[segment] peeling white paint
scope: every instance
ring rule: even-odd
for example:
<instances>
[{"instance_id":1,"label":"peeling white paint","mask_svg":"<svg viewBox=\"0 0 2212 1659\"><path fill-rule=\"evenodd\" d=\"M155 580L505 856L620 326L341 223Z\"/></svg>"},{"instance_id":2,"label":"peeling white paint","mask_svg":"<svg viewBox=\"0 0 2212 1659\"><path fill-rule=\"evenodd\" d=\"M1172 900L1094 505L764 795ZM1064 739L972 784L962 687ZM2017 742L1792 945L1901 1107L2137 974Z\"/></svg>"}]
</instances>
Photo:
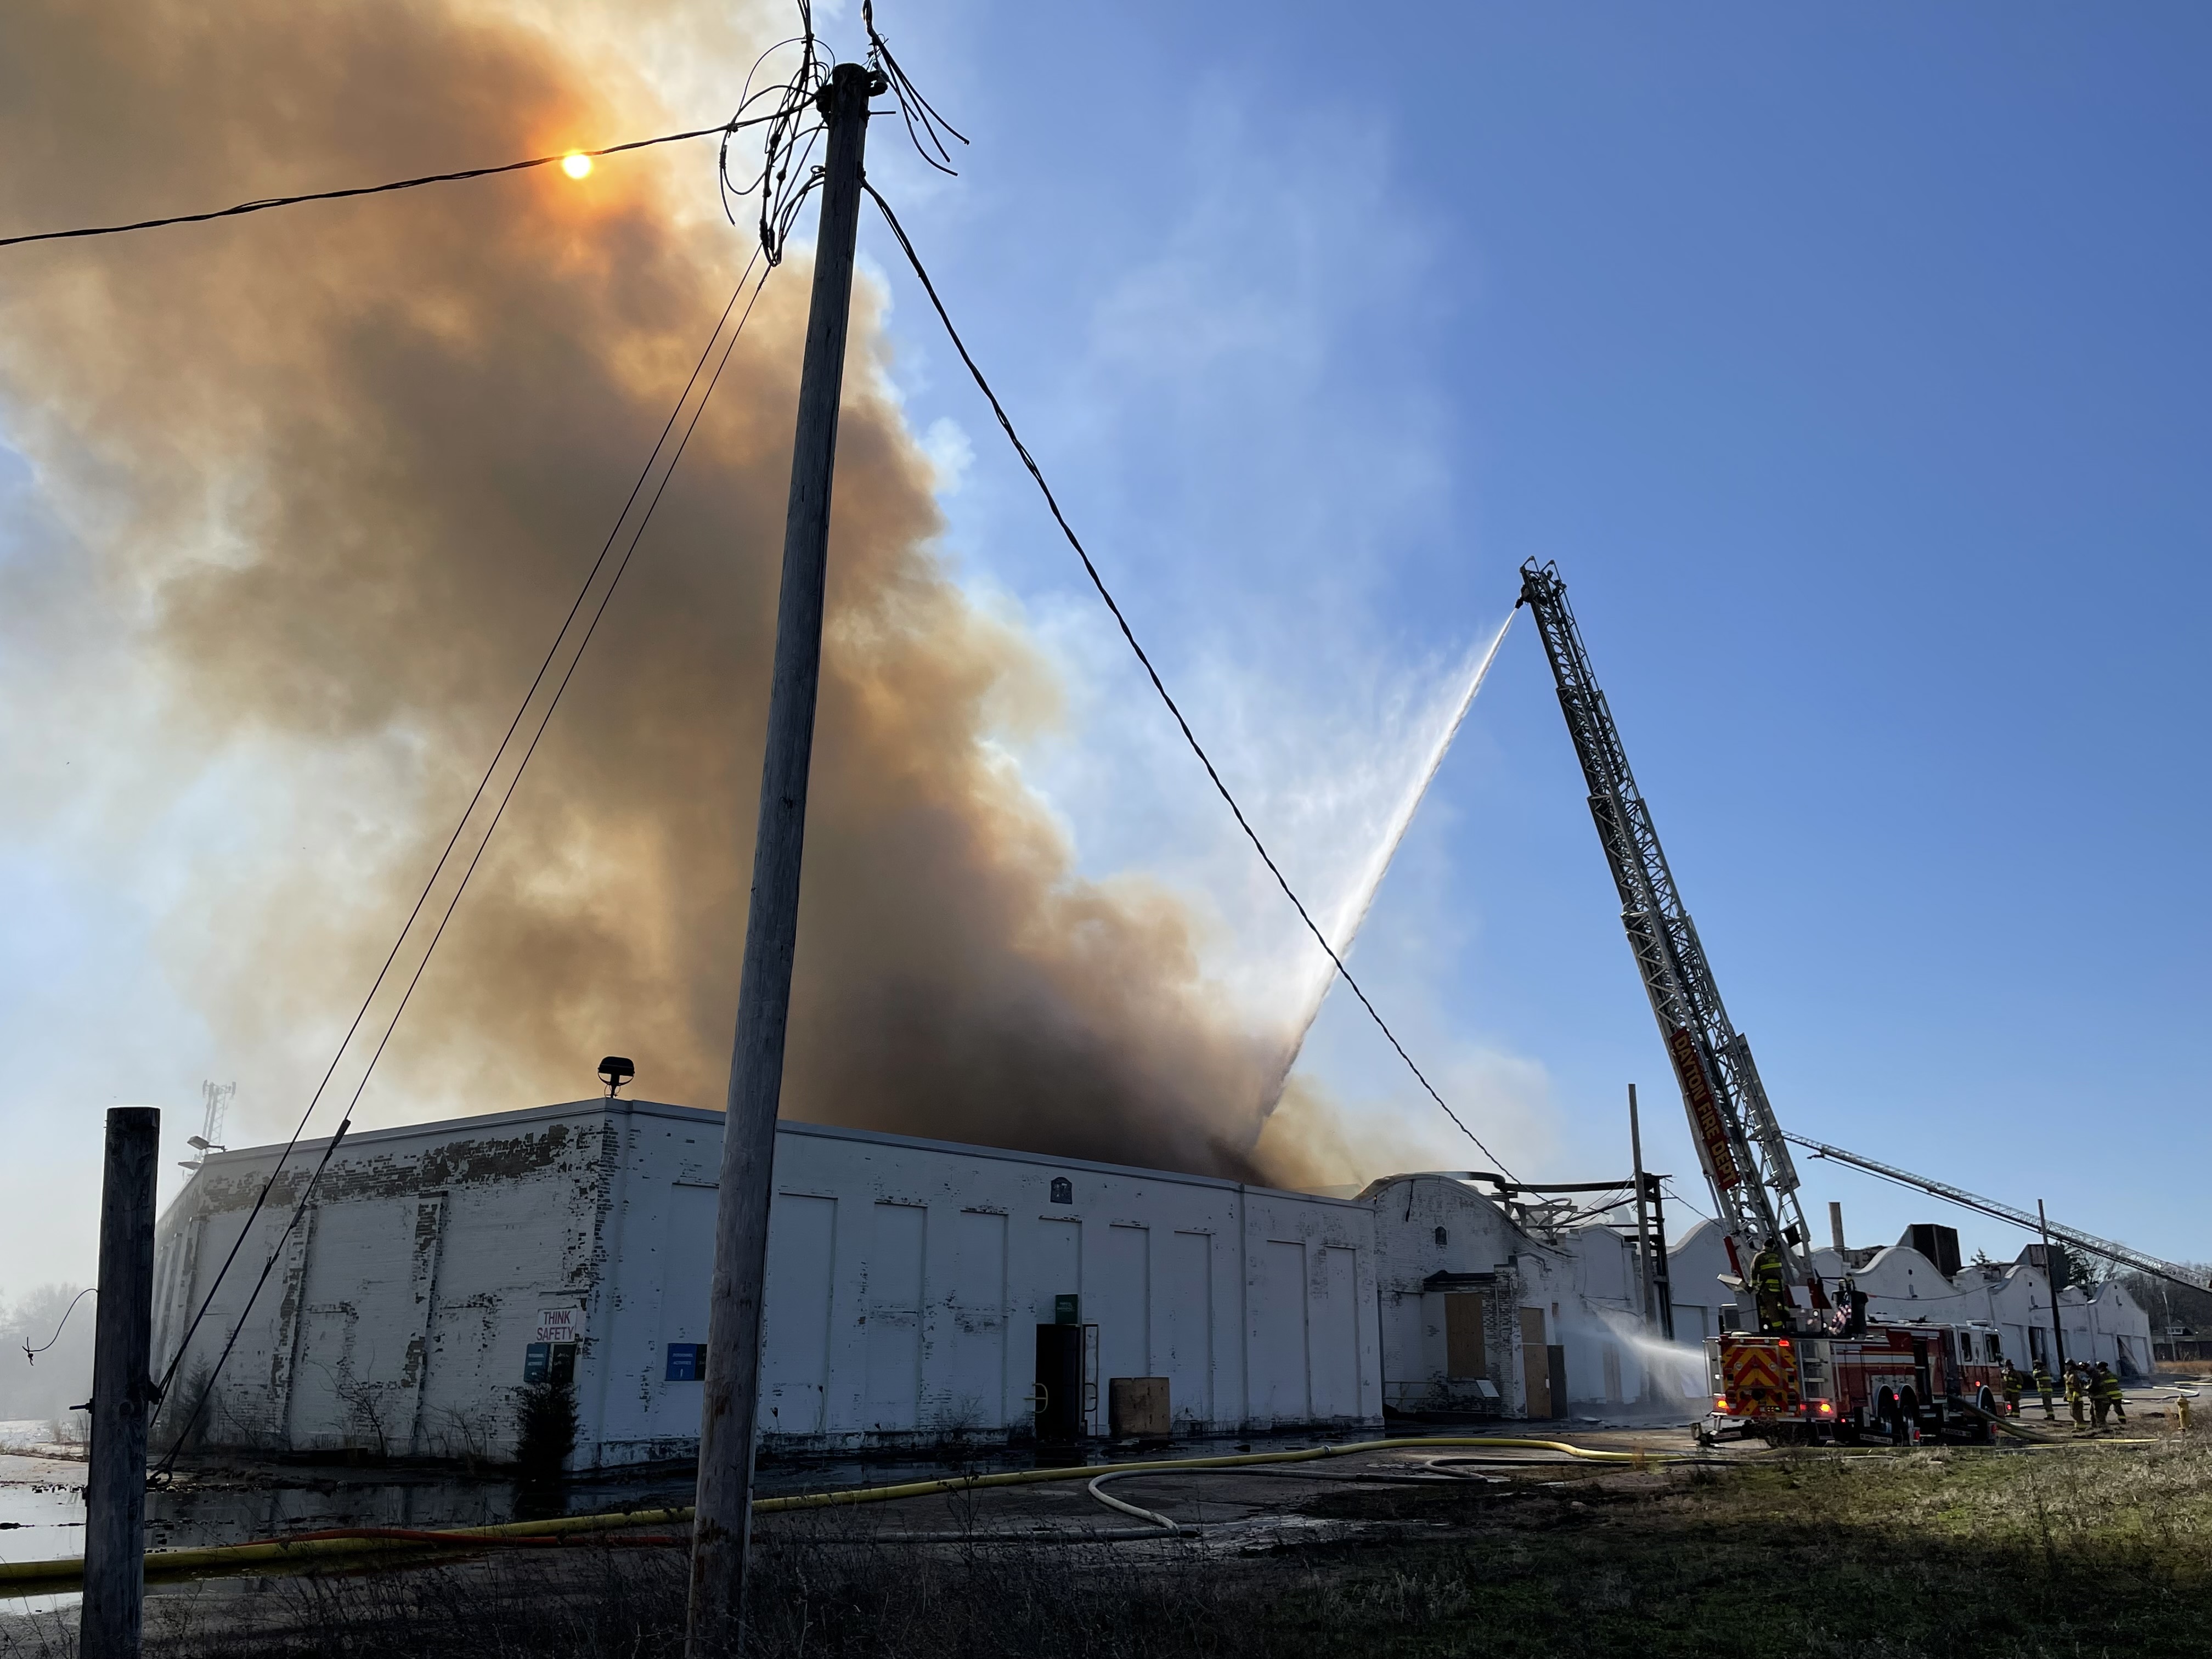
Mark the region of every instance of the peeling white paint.
<instances>
[{"instance_id":1,"label":"peeling white paint","mask_svg":"<svg viewBox=\"0 0 2212 1659\"><path fill-rule=\"evenodd\" d=\"M1053 1320L1055 1296L1078 1294L1112 1375L1166 1376L1179 1431L1380 1423L1383 1397L1374 1209L1370 1206L1188 1176L797 1123L779 1125L763 1354L763 1435L781 1444L819 1449L1027 1435L1036 1325ZM349 1137L333 1160L217 1384L209 1419L216 1442L266 1450L349 1450L465 1461L504 1458L514 1445L514 1399L540 1308L578 1307L579 1468L688 1457L697 1444L700 1383L671 1378L670 1345L704 1342L721 1115L652 1103L597 1100ZM213 1154L163 1218L157 1245L157 1356L165 1365L275 1162L275 1147ZM183 1391L221 1347L323 1150L307 1142L288 1164L179 1370ZM1054 1178L1072 1183L1073 1203L1052 1203Z\"/></svg>"}]
</instances>

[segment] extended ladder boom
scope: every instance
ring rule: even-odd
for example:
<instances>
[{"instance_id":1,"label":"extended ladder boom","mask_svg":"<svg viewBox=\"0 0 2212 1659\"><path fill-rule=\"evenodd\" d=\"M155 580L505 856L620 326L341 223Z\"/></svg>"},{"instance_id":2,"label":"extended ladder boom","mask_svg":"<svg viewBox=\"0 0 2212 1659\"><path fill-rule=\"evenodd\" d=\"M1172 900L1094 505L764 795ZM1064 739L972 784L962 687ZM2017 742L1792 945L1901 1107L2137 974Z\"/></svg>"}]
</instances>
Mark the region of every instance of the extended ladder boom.
<instances>
[{"instance_id":1,"label":"extended ladder boom","mask_svg":"<svg viewBox=\"0 0 2212 1659\"><path fill-rule=\"evenodd\" d=\"M1521 599L1536 619L1568 727L1589 788L1589 806L1620 896L1626 936L1676 1073L1701 1163L1741 1269L1768 1238L1779 1239L1791 1280L1809 1281L1808 1237L1796 1192L1799 1178L1758 1075L1747 1042L1730 1024L1693 925L1681 902L1606 702L1596 683L1555 564L1524 563Z\"/></svg>"},{"instance_id":2,"label":"extended ladder boom","mask_svg":"<svg viewBox=\"0 0 2212 1659\"><path fill-rule=\"evenodd\" d=\"M2118 1243L2054 1223L2022 1210L1791 1132L1784 1132L1785 1139L1813 1152L1816 1157L1830 1159L2035 1232L2047 1231L2050 1237L2088 1255L2197 1291L2212 1289L2212 1281L2203 1270L2149 1256Z\"/></svg>"}]
</instances>

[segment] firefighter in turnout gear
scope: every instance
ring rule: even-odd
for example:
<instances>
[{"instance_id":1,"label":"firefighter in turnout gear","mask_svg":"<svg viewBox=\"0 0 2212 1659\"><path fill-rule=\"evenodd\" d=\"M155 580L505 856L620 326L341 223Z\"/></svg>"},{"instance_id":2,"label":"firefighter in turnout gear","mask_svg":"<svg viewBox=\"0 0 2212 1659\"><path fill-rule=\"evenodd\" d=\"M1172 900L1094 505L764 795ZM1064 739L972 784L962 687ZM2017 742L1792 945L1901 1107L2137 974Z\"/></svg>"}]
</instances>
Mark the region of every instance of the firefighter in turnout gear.
<instances>
[{"instance_id":1,"label":"firefighter in turnout gear","mask_svg":"<svg viewBox=\"0 0 2212 1659\"><path fill-rule=\"evenodd\" d=\"M1790 1328L1787 1310L1789 1306L1786 1279L1778 1239L1770 1237L1753 1263L1751 1279L1761 1332L1769 1334L1787 1333Z\"/></svg>"},{"instance_id":2,"label":"firefighter in turnout gear","mask_svg":"<svg viewBox=\"0 0 2212 1659\"><path fill-rule=\"evenodd\" d=\"M2020 1416L2021 1397L2027 1381L2015 1366L2008 1362L2005 1365L2002 1385L2005 1414L2013 1417Z\"/></svg>"},{"instance_id":3,"label":"firefighter in turnout gear","mask_svg":"<svg viewBox=\"0 0 2212 1659\"><path fill-rule=\"evenodd\" d=\"M2033 1380L2035 1389L2039 1395L2045 1416L2047 1420L2055 1419L2054 1401L2055 1382L2046 1363L2039 1359L2034 1363Z\"/></svg>"},{"instance_id":4,"label":"firefighter in turnout gear","mask_svg":"<svg viewBox=\"0 0 2212 1659\"><path fill-rule=\"evenodd\" d=\"M2085 1412L2089 1389L2085 1369L2077 1362L2065 1367L2065 1396L2069 1407L2075 1429L2079 1431L2087 1426Z\"/></svg>"},{"instance_id":5,"label":"firefighter in turnout gear","mask_svg":"<svg viewBox=\"0 0 2212 1659\"><path fill-rule=\"evenodd\" d=\"M2106 1425L2108 1413L2124 1425L2126 1421L2124 1390L2118 1376L2111 1370L2107 1363L2100 1361L2096 1365L2092 1379L2095 1424L2101 1428Z\"/></svg>"}]
</instances>

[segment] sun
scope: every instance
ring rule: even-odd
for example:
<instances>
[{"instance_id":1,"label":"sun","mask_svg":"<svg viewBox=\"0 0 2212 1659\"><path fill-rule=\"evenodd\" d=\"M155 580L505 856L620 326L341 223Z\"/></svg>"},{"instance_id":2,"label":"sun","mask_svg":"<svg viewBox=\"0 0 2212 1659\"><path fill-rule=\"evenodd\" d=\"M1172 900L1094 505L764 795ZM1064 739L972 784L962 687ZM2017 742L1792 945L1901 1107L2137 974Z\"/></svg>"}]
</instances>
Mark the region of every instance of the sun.
<instances>
[{"instance_id":1,"label":"sun","mask_svg":"<svg viewBox=\"0 0 2212 1659\"><path fill-rule=\"evenodd\" d=\"M593 162L589 155L580 152L571 152L565 156L561 164L563 172L571 179L582 179L592 171Z\"/></svg>"}]
</instances>

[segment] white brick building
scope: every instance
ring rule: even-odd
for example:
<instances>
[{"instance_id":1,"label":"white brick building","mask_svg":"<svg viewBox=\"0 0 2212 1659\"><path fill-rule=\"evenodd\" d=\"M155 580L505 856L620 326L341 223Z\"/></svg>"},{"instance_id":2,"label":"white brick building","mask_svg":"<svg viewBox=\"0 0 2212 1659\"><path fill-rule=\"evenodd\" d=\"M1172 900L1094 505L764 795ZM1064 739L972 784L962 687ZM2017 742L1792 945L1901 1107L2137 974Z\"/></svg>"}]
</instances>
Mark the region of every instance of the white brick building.
<instances>
[{"instance_id":1,"label":"white brick building","mask_svg":"<svg viewBox=\"0 0 2212 1659\"><path fill-rule=\"evenodd\" d=\"M775 1444L813 1449L1024 1436L1030 1431L1036 1330L1070 1294L1096 1332L1098 1431L1110 1377L1165 1376L1179 1431L1379 1424L1382 1406L1374 1210L1370 1206L1203 1178L789 1122L779 1126L763 1356L763 1431ZM356 1449L396 1455L501 1457L512 1446L514 1390L532 1366L574 1370L581 1425L577 1468L687 1456L696 1449L722 1118L715 1112L617 1098L350 1135L333 1158L302 1223L289 1237L216 1387L210 1419L216 1441L273 1450ZM156 1245L156 1364L166 1364L274 1164L276 1148L212 1154L163 1218ZM183 1385L218 1352L326 1144L296 1150L193 1344Z\"/></svg>"}]
</instances>

